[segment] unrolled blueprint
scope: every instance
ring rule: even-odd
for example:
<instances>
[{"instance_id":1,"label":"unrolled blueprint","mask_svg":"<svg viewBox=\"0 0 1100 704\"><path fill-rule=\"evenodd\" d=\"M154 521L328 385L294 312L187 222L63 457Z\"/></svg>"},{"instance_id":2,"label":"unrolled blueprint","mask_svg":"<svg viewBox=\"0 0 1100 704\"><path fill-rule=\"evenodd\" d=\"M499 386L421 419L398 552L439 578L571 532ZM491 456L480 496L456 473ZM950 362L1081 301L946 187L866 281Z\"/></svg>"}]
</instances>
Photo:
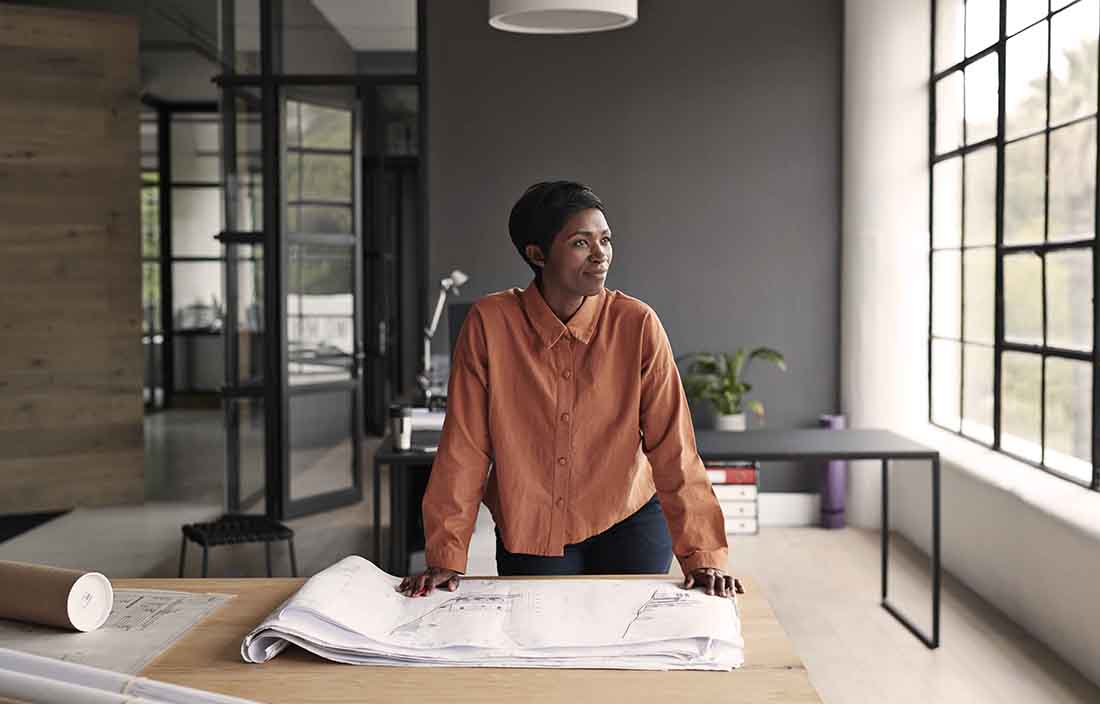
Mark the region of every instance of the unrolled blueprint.
<instances>
[{"instance_id":1,"label":"unrolled blueprint","mask_svg":"<svg viewBox=\"0 0 1100 704\"><path fill-rule=\"evenodd\" d=\"M457 591L437 590L427 597L408 598L395 590L400 581L359 556L348 557L315 576L244 639L241 656L248 662L265 662L293 643L333 661L357 664L648 669L731 669L742 665L744 646L736 600L684 589L669 580L605 579L462 580Z\"/></svg>"},{"instance_id":2,"label":"unrolled blueprint","mask_svg":"<svg viewBox=\"0 0 1100 704\"><path fill-rule=\"evenodd\" d=\"M113 609L106 623L95 632L75 633L47 627L0 619L0 647L101 668L122 673L134 674L142 670L147 663L174 643L193 626L231 598L227 595L156 590L116 589L114 593Z\"/></svg>"}]
</instances>

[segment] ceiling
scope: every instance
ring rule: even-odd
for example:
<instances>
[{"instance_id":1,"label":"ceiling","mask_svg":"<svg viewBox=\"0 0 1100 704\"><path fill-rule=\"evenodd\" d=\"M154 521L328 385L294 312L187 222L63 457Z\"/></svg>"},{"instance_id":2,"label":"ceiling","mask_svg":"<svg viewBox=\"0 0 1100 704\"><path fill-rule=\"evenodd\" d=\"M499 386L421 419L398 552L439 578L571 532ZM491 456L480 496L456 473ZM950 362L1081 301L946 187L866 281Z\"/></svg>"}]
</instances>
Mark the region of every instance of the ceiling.
<instances>
[{"instance_id":1,"label":"ceiling","mask_svg":"<svg viewBox=\"0 0 1100 704\"><path fill-rule=\"evenodd\" d=\"M416 51L416 0L312 0L314 5L356 51Z\"/></svg>"}]
</instances>

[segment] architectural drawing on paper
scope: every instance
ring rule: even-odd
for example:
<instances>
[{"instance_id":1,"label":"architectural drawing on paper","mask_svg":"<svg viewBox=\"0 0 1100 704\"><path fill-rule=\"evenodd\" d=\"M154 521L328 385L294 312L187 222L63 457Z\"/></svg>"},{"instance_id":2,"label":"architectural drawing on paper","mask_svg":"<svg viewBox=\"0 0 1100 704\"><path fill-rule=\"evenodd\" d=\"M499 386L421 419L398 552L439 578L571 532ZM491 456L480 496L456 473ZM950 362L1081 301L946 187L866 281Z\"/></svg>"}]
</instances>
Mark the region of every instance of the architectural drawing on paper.
<instances>
[{"instance_id":1,"label":"architectural drawing on paper","mask_svg":"<svg viewBox=\"0 0 1100 704\"><path fill-rule=\"evenodd\" d=\"M668 615L669 609L693 605L693 593L684 589L670 589L659 585L653 592L647 601L641 605L621 636L624 640L628 638L631 628L637 625L644 625L657 619Z\"/></svg>"},{"instance_id":2,"label":"architectural drawing on paper","mask_svg":"<svg viewBox=\"0 0 1100 704\"><path fill-rule=\"evenodd\" d=\"M441 626L453 624L456 619L483 619L489 616L504 617L511 613L518 594L481 592L459 594L445 601L426 613L391 630L389 635L400 638L411 638L420 636Z\"/></svg>"}]
</instances>

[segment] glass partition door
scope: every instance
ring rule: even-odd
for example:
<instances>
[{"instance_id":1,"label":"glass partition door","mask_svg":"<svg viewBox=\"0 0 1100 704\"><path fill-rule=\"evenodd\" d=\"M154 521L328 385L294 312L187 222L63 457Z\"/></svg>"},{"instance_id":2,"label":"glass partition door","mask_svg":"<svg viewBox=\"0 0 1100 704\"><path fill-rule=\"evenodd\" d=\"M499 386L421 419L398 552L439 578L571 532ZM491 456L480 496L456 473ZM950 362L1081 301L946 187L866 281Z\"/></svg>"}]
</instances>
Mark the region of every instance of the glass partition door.
<instances>
[{"instance_id":1,"label":"glass partition door","mask_svg":"<svg viewBox=\"0 0 1100 704\"><path fill-rule=\"evenodd\" d=\"M359 476L362 418L360 309L361 305L359 185L360 179L357 90L352 86L284 86L282 90L284 202L285 319L287 419L286 512L290 517L356 501L361 495Z\"/></svg>"}]
</instances>

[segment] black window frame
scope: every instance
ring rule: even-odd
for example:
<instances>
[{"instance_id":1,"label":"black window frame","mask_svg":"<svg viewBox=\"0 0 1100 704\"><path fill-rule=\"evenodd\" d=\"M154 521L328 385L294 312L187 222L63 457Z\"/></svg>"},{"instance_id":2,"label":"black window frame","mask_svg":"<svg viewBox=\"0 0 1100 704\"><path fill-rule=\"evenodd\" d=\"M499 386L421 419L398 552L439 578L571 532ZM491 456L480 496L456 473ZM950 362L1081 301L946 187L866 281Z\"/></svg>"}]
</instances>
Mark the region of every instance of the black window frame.
<instances>
[{"instance_id":1,"label":"black window frame","mask_svg":"<svg viewBox=\"0 0 1100 704\"><path fill-rule=\"evenodd\" d=\"M1050 241L1050 134L1060 129L1091 120L1100 136L1100 84L1097 91L1098 103L1089 115L1051 125L1051 27L1056 16L1088 0L1075 0L1053 11L1049 0L1045 15L1007 35L1007 0L999 0L999 28L996 43L937 71L936 58L937 9L942 0L931 0L931 47L929 63L928 204L929 228L929 272L927 348L928 376L928 423L985 446L1054 475L1093 490L1100 490L1100 320L1096 314L1100 295L1100 154L1097 154L1093 186L1093 225L1092 238ZM993 146L996 156L994 271L993 352L993 441L991 445L964 433L967 346L975 344L965 337L966 266L961 260L959 290L959 339L934 335L934 269L936 252L957 251L962 261L968 249L965 226L965 155ZM1091 414L1091 480L1087 481L1004 449L1001 443L1003 356L1008 351L1036 355L1040 361L1039 428L1040 457L1045 459L1047 445L1046 422L1046 363L1049 358L1092 362ZM996 56L998 70L997 127L995 136L969 145L966 140L965 83L962 102L963 134L961 147L937 155L937 87L939 82L992 55ZM1092 256L1092 350L1086 351L1049 346L1046 274L1048 253L1088 249ZM1008 40L1046 21L1047 55L1045 127L1005 140L1006 90L1006 49ZM1044 242L1006 245L1004 239L1005 181L1005 146L1043 134L1044 148L1044 195L1043 216ZM1006 257L1025 252L1040 256L1042 276L1041 285L1042 343L1034 346L1004 339L1004 264ZM961 161L961 230L958 246L935 248L935 164L956 158ZM934 421L933 346L937 339L959 344L959 405L960 427L956 430ZM965 13L970 0L961 0L966 36ZM1100 40L1100 15L1098 11L1096 36Z\"/></svg>"}]
</instances>

